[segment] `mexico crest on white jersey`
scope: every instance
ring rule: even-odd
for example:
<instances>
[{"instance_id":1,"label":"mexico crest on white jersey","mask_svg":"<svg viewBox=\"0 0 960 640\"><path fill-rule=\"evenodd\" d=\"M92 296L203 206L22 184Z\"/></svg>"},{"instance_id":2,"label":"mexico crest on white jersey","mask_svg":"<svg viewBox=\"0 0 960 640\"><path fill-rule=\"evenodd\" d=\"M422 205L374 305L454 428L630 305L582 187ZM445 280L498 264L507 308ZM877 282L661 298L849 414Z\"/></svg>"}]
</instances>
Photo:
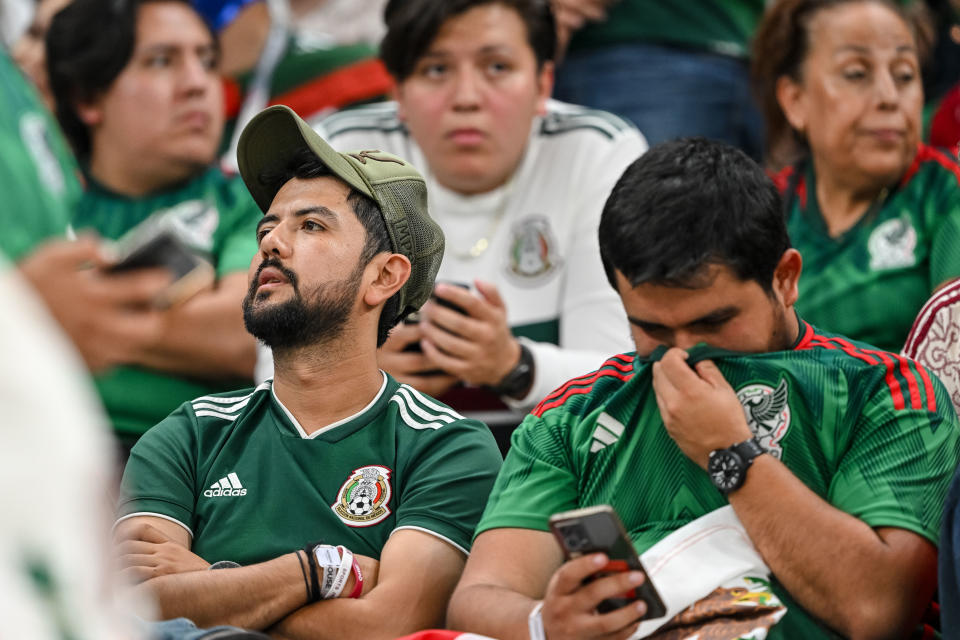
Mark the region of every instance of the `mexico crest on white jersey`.
<instances>
[{"instance_id":1,"label":"mexico crest on white jersey","mask_svg":"<svg viewBox=\"0 0 960 640\"><path fill-rule=\"evenodd\" d=\"M387 467L376 465L369 465L354 470L339 490L337 500L331 507L340 519L347 525L353 527L364 527L374 525L382 521L390 514L389 503L392 492L389 479L391 472Z\"/></svg>"},{"instance_id":2,"label":"mexico crest on white jersey","mask_svg":"<svg viewBox=\"0 0 960 640\"><path fill-rule=\"evenodd\" d=\"M556 272L561 260L557 253L557 244L548 218L540 215L525 217L512 228L508 261L508 272L521 282L538 283L545 277Z\"/></svg>"},{"instance_id":3,"label":"mexico crest on white jersey","mask_svg":"<svg viewBox=\"0 0 960 640\"><path fill-rule=\"evenodd\" d=\"M789 392L786 380L782 379L776 388L761 384L752 384L743 387L736 393L743 408L749 427L756 437L761 447L768 453L779 460L782 456L782 449L779 443L786 434L791 422L791 415L788 403Z\"/></svg>"}]
</instances>

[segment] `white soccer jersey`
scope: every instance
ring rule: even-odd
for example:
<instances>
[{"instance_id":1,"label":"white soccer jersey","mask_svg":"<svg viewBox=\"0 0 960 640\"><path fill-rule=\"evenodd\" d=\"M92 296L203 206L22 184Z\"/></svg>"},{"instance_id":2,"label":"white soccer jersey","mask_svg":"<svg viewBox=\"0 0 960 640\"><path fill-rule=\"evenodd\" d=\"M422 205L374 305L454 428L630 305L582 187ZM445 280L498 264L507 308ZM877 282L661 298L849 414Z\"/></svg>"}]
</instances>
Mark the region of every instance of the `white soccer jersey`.
<instances>
[{"instance_id":1,"label":"white soccer jersey","mask_svg":"<svg viewBox=\"0 0 960 640\"><path fill-rule=\"evenodd\" d=\"M466 197L439 185L423 154L397 116L395 103L383 103L340 112L313 124L320 134L338 150L379 149L399 156L413 163L426 178L430 213L446 234L446 250L437 280L470 283L479 278L496 284L506 305L509 323L515 335L526 339L535 359L535 380L528 396L512 406L527 409L564 381L597 368L611 355L633 349L621 301L606 280L599 255L597 231L602 208L610 191L627 166L648 148L637 128L612 114L549 100L547 114L534 120L525 154L515 175L507 184L491 192ZM468 253L480 238L489 237L489 247L475 258Z\"/></svg>"}]
</instances>

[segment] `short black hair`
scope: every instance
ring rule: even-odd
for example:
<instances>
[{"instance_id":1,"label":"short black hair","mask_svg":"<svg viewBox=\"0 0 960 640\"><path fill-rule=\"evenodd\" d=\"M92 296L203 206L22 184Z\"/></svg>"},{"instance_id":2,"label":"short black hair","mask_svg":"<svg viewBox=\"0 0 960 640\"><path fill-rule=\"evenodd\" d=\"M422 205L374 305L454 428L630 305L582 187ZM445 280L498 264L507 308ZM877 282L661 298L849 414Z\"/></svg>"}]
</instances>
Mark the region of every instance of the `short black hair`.
<instances>
[{"instance_id":1,"label":"short black hair","mask_svg":"<svg viewBox=\"0 0 960 640\"><path fill-rule=\"evenodd\" d=\"M387 32L380 45L380 56L390 74L399 81L403 81L412 74L417 63L435 39L442 26L450 19L477 7L494 4L502 5L516 11L526 27L527 38L536 58L538 70L545 62L554 60L557 46L556 24L549 0L389 0L384 11Z\"/></svg>"},{"instance_id":2,"label":"short black hair","mask_svg":"<svg viewBox=\"0 0 960 640\"><path fill-rule=\"evenodd\" d=\"M633 287L646 283L685 288L703 287L704 267L711 265L728 266L742 281L755 280L767 293L772 293L774 272L784 252L790 247L781 198L775 186L760 167L743 152L727 144L700 138L689 138L664 143L654 147L628 167L613 189L603 209L599 230L600 253L608 280L616 290L615 271L619 271Z\"/></svg>"},{"instance_id":3,"label":"short black hair","mask_svg":"<svg viewBox=\"0 0 960 640\"><path fill-rule=\"evenodd\" d=\"M392 251L389 235L380 207L373 199L351 187L347 199L365 231L365 239L357 267L362 269L379 253ZM261 175L259 180L276 194L290 179L311 179L329 176L339 179L311 150L305 148L298 151L282 171L278 173ZM399 291L387 300L379 318L377 336L377 348L383 345L390 331L404 318L399 314Z\"/></svg>"},{"instance_id":4,"label":"short black hair","mask_svg":"<svg viewBox=\"0 0 960 640\"><path fill-rule=\"evenodd\" d=\"M47 70L57 118L78 157L86 159L91 152L91 140L87 125L80 119L76 109L76 104L93 100L107 91L130 61L136 46L137 21L140 7L151 2L170 2L183 4L196 12L189 0L74 0L52 18L45 42ZM219 48L216 33L198 12L198 17L206 27L218 52Z\"/></svg>"}]
</instances>

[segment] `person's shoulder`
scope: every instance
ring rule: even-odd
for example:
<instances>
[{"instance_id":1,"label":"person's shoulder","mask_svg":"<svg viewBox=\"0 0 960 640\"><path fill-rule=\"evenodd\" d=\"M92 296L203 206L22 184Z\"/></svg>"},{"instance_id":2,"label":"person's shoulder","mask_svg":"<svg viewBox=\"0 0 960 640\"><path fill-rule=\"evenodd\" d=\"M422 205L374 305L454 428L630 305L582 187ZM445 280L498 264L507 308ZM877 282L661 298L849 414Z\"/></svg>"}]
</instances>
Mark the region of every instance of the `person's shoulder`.
<instances>
[{"instance_id":1,"label":"person's shoulder","mask_svg":"<svg viewBox=\"0 0 960 640\"><path fill-rule=\"evenodd\" d=\"M255 412L265 398L269 396L273 381L269 380L255 387L201 396L184 404L184 408L200 430L230 427L243 418Z\"/></svg>"},{"instance_id":2,"label":"person's shoulder","mask_svg":"<svg viewBox=\"0 0 960 640\"><path fill-rule=\"evenodd\" d=\"M646 147L646 143L640 131L632 123L621 117L609 112L584 106L566 103L550 99L547 104L546 113L542 116L537 133L541 139L552 140L579 140L596 144L608 144L630 140Z\"/></svg>"},{"instance_id":3,"label":"person's shoulder","mask_svg":"<svg viewBox=\"0 0 960 640\"><path fill-rule=\"evenodd\" d=\"M390 380L393 384L388 387L388 405L392 412L392 417L398 429L405 432L418 432L425 435L440 431L451 426L451 430L482 431L486 429L483 423L466 417L445 403L406 384L397 382L391 376Z\"/></svg>"},{"instance_id":4,"label":"person's shoulder","mask_svg":"<svg viewBox=\"0 0 960 640\"><path fill-rule=\"evenodd\" d=\"M913 360L896 353L886 351L869 344L821 330L811 325L807 325L805 335L792 353L820 367L840 369L850 384L851 392L875 395L880 398L889 400L894 410L935 410L937 382L924 367Z\"/></svg>"},{"instance_id":5,"label":"person's shoulder","mask_svg":"<svg viewBox=\"0 0 960 640\"><path fill-rule=\"evenodd\" d=\"M531 411L531 415L542 419L549 415L576 416L585 416L599 403L604 403L621 390L636 372L634 364L635 357L634 353L624 353L608 358L598 369L568 381L550 393Z\"/></svg>"},{"instance_id":6,"label":"person's shoulder","mask_svg":"<svg viewBox=\"0 0 960 640\"><path fill-rule=\"evenodd\" d=\"M355 133L372 134L406 134L406 128L398 117L397 106L395 102L380 102L341 110L311 122L311 124L331 145L336 146L337 138Z\"/></svg>"},{"instance_id":7,"label":"person's shoulder","mask_svg":"<svg viewBox=\"0 0 960 640\"><path fill-rule=\"evenodd\" d=\"M920 143L913 161L900 181L899 188L905 190L914 187L922 191L928 190L932 186L921 178L925 176L955 191L960 187L960 162L955 151L935 147L924 143Z\"/></svg>"}]
</instances>

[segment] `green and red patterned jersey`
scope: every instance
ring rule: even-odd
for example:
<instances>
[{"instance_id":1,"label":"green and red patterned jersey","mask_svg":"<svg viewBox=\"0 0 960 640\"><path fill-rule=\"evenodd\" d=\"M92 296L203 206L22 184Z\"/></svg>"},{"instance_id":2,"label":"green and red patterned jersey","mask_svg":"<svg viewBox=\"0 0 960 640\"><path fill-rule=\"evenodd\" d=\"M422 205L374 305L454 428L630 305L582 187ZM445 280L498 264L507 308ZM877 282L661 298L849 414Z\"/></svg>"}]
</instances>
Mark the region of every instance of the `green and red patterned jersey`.
<instances>
[{"instance_id":1,"label":"green and red patterned jersey","mask_svg":"<svg viewBox=\"0 0 960 640\"><path fill-rule=\"evenodd\" d=\"M116 239L158 212L176 219L178 232L189 244L209 253L219 276L246 270L257 250L254 228L263 216L239 177L227 177L218 169L212 168L193 179L174 188L145 197L133 198L112 193L91 179L72 222L75 230L92 229L105 238ZM202 380L135 366L120 366L96 376L96 384L117 433L129 439L136 438L165 417L181 403L195 397L237 387L238 380Z\"/></svg>"},{"instance_id":2,"label":"green and red patterned jersey","mask_svg":"<svg viewBox=\"0 0 960 640\"><path fill-rule=\"evenodd\" d=\"M318 540L346 546L354 551L377 559L390 534L399 529L418 529L440 538L467 553L475 527L502 461L491 432L483 423L466 419L441 403L383 374L383 385L375 397L362 411L307 435L292 413L277 399L270 380L251 390L198 398L185 404L150 431L134 446L124 474L118 518L147 514L173 520L191 532L193 552L210 561L231 560L245 565L268 560Z\"/></svg>"},{"instance_id":3,"label":"green and red patterned jersey","mask_svg":"<svg viewBox=\"0 0 960 640\"><path fill-rule=\"evenodd\" d=\"M386 99L394 84L377 54L376 47L368 44L332 45L328 42L311 42L300 35L290 37L282 57L271 74L268 105L283 104L290 107L306 120L354 105ZM223 139L225 145L232 139L236 119L253 77L252 71L224 80L227 122Z\"/></svg>"},{"instance_id":4,"label":"green and red patterned jersey","mask_svg":"<svg viewBox=\"0 0 960 640\"><path fill-rule=\"evenodd\" d=\"M0 236L0 254L13 261L23 258L40 242L53 237L65 238L69 221L81 191L76 163L57 125L30 85L4 49L0 51L0 193L3 199L3 232Z\"/></svg>"},{"instance_id":5,"label":"green and red patterned jersey","mask_svg":"<svg viewBox=\"0 0 960 640\"><path fill-rule=\"evenodd\" d=\"M801 320L800 338L791 350L758 354L733 354L701 346L691 350L690 360L712 358L740 398L751 429L766 452L781 460L806 486L828 503L874 527L904 528L937 544L943 501L950 478L960 459L960 423L941 384L913 361L818 330ZM506 527L547 531L548 517L555 512L608 503L617 510L640 553L673 531L728 503L702 468L687 458L665 430L652 386L652 359L627 354L612 358L596 372L568 382L546 398L514 433L511 447L477 531ZM776 584L774 589L791 609L771 638L831 637Z\"/></svg>"},{"instance_id":6,"label":"green and red patterned jersey","mask_svg":"<svg viewBox=\"0 0 960 640\"><path fill-rule=\"evenodd\" d=\"M936 287L960 275L960 168L955 159L934 148L921 144L914 162L896 187L882 194L877 201L852 228L836 237L829 236L816 197L815 177L810 167L790 167L774 178L784 196L790 240L803 256L803 270L800 280L799 312L817 326L893 351L901 349L917 313Z\"/></svg>"}]
</instances>

